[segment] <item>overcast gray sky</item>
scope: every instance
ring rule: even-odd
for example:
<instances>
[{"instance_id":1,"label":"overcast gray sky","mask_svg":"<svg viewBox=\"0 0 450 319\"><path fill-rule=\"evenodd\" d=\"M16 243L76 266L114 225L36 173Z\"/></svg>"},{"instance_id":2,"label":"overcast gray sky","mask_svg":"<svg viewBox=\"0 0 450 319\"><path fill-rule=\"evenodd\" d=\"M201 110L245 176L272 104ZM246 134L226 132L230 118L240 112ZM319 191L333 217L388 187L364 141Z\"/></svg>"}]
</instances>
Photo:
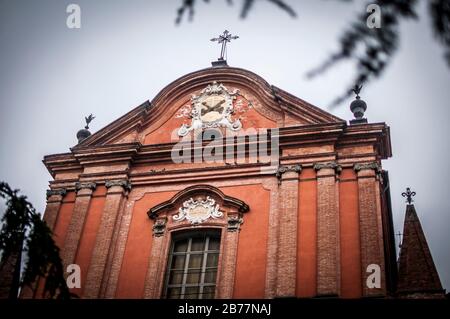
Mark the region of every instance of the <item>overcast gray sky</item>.
<instances>
[{"instance_id":1,"label":"overcast gray sky","mask_svg":"<svg viewBox=\"0 0 450 319\"><path fill-rule=\"evenodd\" d=\"M215 0L209 5L199 1L193 23L184 22L178 28L174 23L176 12L182 0L163 1L123 0L112 1L62 0L35 1L0 0L0 146L0 178L27 194L38 210L43 211L45 207L45 191L51 178L41 161L44 155L67 152L76 142L76 133L84 124L84 116L92 112L96 117L91 126L95 132L146 100L150 100L170 82L187 73L210 66L210 62L218 57L220 47L208 40L227 29L241 37L228 48L228 65L248 69L260 75L269 82L324 109L344 90L353 78L354 70L350 63L342 63L324 75L312 80L305 79L305 73L322 61L337 48L339 35L361 9L365 1L355 1L351 4L335 1L286 1L296 9L299 18L293 19L269 3L258 0L246 21L239 19L241 1L236 0L233 7L227 6L225 0ZM395 229L402 231L405 203L400 194L408 185L417 192L415 204L444 286L450 289L450 232L450 206L449 195L450 167L449 128L450 112L450 70L444 62L442 48L434 41L425 5L426 1L421 1L420 20L402 24L400 50L381 79L364 88L361 95L368 105L366 115L370 122L386 122L391 128L393 156L382 164L390 173ZM66 8L71 2L81 6L81 29L67 29L66 24ZM335 115L348 120L352 118L348 102L330 111Z\"/></svg>"}]
</instances>

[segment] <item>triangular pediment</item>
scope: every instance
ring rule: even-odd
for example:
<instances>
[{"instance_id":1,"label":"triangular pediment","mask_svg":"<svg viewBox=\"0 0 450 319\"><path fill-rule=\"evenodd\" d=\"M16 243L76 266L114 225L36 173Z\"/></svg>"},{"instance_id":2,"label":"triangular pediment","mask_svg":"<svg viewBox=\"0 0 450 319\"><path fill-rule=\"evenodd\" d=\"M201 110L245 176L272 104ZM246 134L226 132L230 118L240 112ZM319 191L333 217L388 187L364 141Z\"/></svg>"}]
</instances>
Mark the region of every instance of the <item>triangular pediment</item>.
<instances>
[{"instance_id":1,"label":"triangular pediment","mask_svg":"<svg viewBox=\"0 0 450 319\"><path fill-rule=\"evenodd\" d=\"M183 128L218 126L236 130L250 128L276 128L316 124L341 123L345 121L288 93L281 89L269 84L259 76L247 70L229 67L212 67L188 74L176 80L167 86L151 101L145 102L109 125L100 130L73 148L128 143L159 144L172 142L183 135Z\"/></svg>"}]
</instances>

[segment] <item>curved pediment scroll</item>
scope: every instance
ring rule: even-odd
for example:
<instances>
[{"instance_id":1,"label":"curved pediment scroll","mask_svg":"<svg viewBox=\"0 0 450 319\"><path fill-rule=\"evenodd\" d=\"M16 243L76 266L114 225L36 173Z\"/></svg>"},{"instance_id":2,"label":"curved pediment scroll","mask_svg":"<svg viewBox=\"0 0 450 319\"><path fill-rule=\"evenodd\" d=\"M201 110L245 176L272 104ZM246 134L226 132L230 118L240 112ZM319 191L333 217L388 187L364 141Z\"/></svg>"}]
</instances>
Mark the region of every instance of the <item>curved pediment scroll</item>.
<instances>
[{"instance_id":1,"label":"curved pediment scroll","mask_svg":"<svg viewBox=\"0 0 450 319\"><path fill-rule=\"evenodd\" d=\"M245 213L249 211L249 206L244 202L236 198L225 195L223 192L215 187L208 185L196 185L187 188L174 195L171 199L153 207L147 213L150 219L156 219L161 213L175 209L179 207L176 214L172 217L174 221L180 221L187 220L193 224L198 224L210 218L219 218L223 217L222 207L226 207L240 213Z\"/></svg>"}]
</instances>

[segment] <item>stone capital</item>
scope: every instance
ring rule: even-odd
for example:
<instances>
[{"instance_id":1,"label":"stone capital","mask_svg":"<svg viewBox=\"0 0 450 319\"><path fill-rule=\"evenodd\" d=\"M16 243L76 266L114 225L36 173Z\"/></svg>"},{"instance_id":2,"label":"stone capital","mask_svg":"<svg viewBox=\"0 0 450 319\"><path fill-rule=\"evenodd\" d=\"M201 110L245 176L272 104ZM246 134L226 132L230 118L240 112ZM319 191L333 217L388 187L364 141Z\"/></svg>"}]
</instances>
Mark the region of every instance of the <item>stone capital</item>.
<instances>
[{"instance_id":1,"label":"stone capital","mask_svg":"<svg viewBox=\"0 0 450 319\"><path fill-rule=\"evenodd\" d=\"M277 170L275 174L279 181L280 184L280 182L283 174L287 172L291 172L300 173L302 170L302 168L300 164L296 164L294 165L280 165Z\"/></svg>"},{"instance_id":2,"label":"stone capital","mask_svg":"<svg viewBox=\"0 0 450 319\"><path fill-rule=\"evenodd\" d=\"M377 173L381 173L381 169L380 165L376 162L373 162L369 163L358 163L354 164L354 169L357 173L362 170L373 170Z\"/></svg>"},{"instance_id":3,"label":"stone capital","mask_svg":"<svg viewBox=\"0 0 450 319\"><path fill-rule=\"evenodd\" d=\"M334 169L337 174L341 173L342 169L341 165L340 165L335 162L328 162L324 163L315 163L313 167L314 169L314 170L318 171L322 169Z\"/></svg>"},{"instance_id":4,"label":"stone capital","mask_svg":"<svg viewBox=\"0 0 450 319\"><path fill-rule=\"evenodd\" d=\"M75 184L75 188L77 192L83 189L88 189L92 191L94 191L95 190L97 185L96 184L95 182L78 182Z\"/></svg>"},{"instance_id":5,"label":"stone capital","mask_svg":"<svg viewBox=\"0 0 450 319\"><path fill-rule=\"evenodd\" d=\"M227 228L229 232L235 232L239 231L241 226L243 223L244 222L242 217L238 215L234 215L236 216L230 216L228 217Z\"/></svg>"},{"instance_id":6,"label":"stone capital","mask_svg":"<svg viewBox=\"0 0 450 319\"><path fill-rule=\"evenodd\" d=\"M118 186L123 188L123 190L131 191L131 185L129 181L127 180L109 180L105 182L105 187L108 189L112 187Z\"/></svg>"},{"instance_id":7,"label":"stone capital","mask_svg":"<svg viewBox=\"0 0 450 319\"><path fill-rule=\"evenodd\" d=\"M49 197L54 196L59 196L64 197L66 195L67 191L65 188L59 188L57 189L51 189L47 190L46 194L46 198L49 199Z\"/></svg>"}]
</instances>

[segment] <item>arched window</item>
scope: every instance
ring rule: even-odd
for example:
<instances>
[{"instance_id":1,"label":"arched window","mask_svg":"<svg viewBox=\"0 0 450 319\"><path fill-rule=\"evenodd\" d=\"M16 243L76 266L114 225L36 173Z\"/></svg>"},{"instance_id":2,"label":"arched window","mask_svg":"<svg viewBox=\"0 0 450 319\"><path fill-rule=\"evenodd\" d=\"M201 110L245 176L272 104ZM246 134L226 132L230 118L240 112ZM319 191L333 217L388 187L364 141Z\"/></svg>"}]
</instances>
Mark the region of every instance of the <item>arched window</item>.
<instances>
[{"instance_id":1,"label":"arched window","mask_svg":"<svg viewBox=\"0 0 450 319\"><path fill-rule=\"evenodd\" d=\"M209 229L211 230L199 230L175 233L172 239L165 278L164 297L174 299L210 299L215 297L217 272L220 249L220 230Z\"/></svg>"},{"instance_id":2,"label":"arched window","mask_svg":"<svg viewBox=\"0 0 450 319\"><path fill-rule=\"evenodd\" d=\"M231 298L233 293L235 269L221 265L234 265L236 261L239 232L244 221L243 214L249 212L249 206L241 200L224 194L220 189L210 185L193 185L182 190L169 199L149 209L148 216L153 222L153 237L145 286L145 298L191 298L195 299L218 298Z\"/></svg>"}]
</instances>

